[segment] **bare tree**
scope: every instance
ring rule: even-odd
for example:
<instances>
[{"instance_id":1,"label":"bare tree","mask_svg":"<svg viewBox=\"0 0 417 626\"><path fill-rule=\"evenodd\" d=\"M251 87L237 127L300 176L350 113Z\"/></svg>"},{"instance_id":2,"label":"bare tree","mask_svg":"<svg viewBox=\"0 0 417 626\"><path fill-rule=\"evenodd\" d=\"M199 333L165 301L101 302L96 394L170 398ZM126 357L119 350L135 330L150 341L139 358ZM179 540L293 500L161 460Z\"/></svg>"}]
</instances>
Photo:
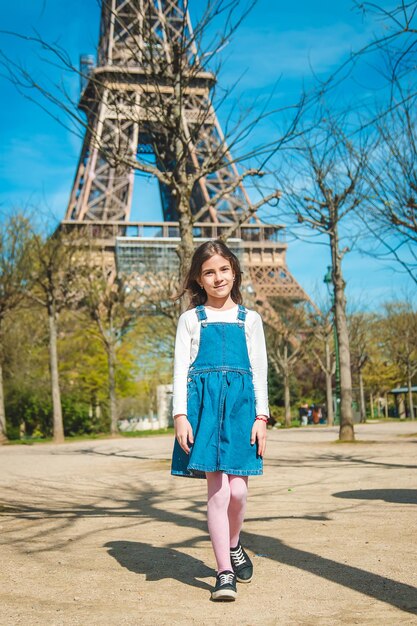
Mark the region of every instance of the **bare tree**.
<instances>
[{"instance_id":1,"label":"bare tree","mask_svg":"<svg viewBox=\"0 0 417 626\"><path fill-rule=\"evenodd\" d=\"M326 394L327 424L332 427L334 423L333 398L332 382L336 367L336 363L332 344L333 332L333 325L331 319L331 309L326 312L322 312L314 317L313 326L313 331L315 340L312 344L311 350L315 357L325 377L326 385Z\"/></svg>"},{"instance_id":2,"label":"bare tree","mask_svg":"<svg viewBox=\"0 0 417 626\"><path fill-rule=\"evenodd\" d=\"M134 314L132 299L129 294L128 284L117 274L111 255L93 248L85 249L79 259L81 263L78 273L78 284L80 299L79 306L84 307L95 324L96 331L95 335L103 345L107 358L110 419L110 431L114 436L118 431L118 411L116 389L117 355L117 348L132 321Z\"/></svg>"},{"instance_id":3,"label":"bare tree","mask_svg":"<svg viewBox=\"0 0 417 626\"><path fill-rule=\"evenodd\" d=\"M370 329L373 325L374 316L362 312L349 315L348 320L350 347L351 345L352 369L353 373L357 374L359 386L360 408L360 418L361 422L366 422L366 408L364 384L363 375L363 371L369 359L369 340Z\"/></svg>"},{"instance_id":4,"label":"bare tree","mask_svg":"<svg viewBox=\"0 0 417 626\"><path fill-rule=\"evenodd\" d=\"M369 209L363 219L375 240L376 245L371 247L371 253L384 260L395 261L417 284L417 133L416 128L417 118L416 114L417 94L410 98L405 97L399 82L394 86L399 94L400 105L394 109L387 112L375 123L378 141L378 147L369 165L368 180L374 192L370 197Z\"/></svg>"},{"instance_id":5,"label":"bare tree","mask_svg":"<svg viewBox=\"0 0 417 626\"><path fill-rule=\"evenodd\" d=\"M376 26L374 35L366 45L352 53L318 88L320 94L329 94L343 89L344 94L349 91L349 80L354 78L356 69L370 64L378 76L378 88L370 91L371 95L363 105L360 119L351 129L348 135L352 142L363 133L374 132L378 149L374 150L365 172L368 183L373 192L369 194L367 210L362 215L364 225L370 236L366 237L362 251L386 262L408 274L413 281L417 283L417 256L416 252L417 232L417 151L416 122L417 84L415 78L417 47L417 0L394 0L390 3L356 1L355 5L365 18L372 17ZM351 102L349 109L356 107L356 103Z\"/></svg>"},{"instance_id":6,"label":"bare tree","mask_svg":"<svg viewBox=\"0 0 417 626\"><path fill-rule=\"evenodd\" d=\"M346 137L349 121L347 117L334 118L320 107L315 124L311 124L311 130L300 137L294 144L286 159L287 172L280 175L281 186L286 192L282 202L283 211L291 213L303 228L307 227L310 236L319 235L318 243L327 243L330 249L331 261L331 277L334 294L333 304L339 352L341 392L341 415L339 436L341 440L354 440L352 405L352 387L351 364L346 308L345 282L342 269L342 259L354 243L356 213L366 200L369 192L364 179L364 171L367 165L369 149L367 138L363 135L354 143ZM343 232L340 226L348 222L348 245L343 245Z\"/></svg>"},{"instance_id":7,"label":"bare tree","mask_svg":"<svg viewBox=\"0 0 417 626\"><path fill-rule=\"evenodd\" d=\"M116 384L116 380L119 369L119 356L120 349L128 334L134 334L142 345L146 345L150 358L156 359L160 351L172 346L175 333L175 322L178 318L179 305L171 299L177 285L177 278L164 271L164 267L155 268L153 273L139 271L124 273L123 268L115 267L112 252L104 248L100 248L94 239L88 237L88 229L78 230L79 253L77 274L78 306L85 310L94 323L94 334L99 340L104 348L107 359L108 385L110 416L110 430L114 436L118 431L119 411ZM156 325L153 337L143 337L139 332L144 325L149 331ZM140 325L136 324L139 318L148 323Z\"/></svg>"},{"instance_id":8,"label":"bare tree","mask_svg":"<svg viewBox=\"0 0 417 626\"><path fill-rule=\"evenodd\" d=\"M377 17L378 21L383 24L381 35L375 37L362 49L353 53L346 63L347 65L363 56L377 51L388 55L388 60L385 72L388 79L401 77L414 73L415 69L413 62L413 56L417 49L417 0L396 0L389 6L376 2L356 0L355 5L364 16L371 14Z\"/></svg>"},{"instance_id":9,"label":"bare tree","mask_svg":"<svg viewBox=\"0 0 417 626\"><path fill-rule=\"evenodd\" d=\"M6 427L6 420L4 400L3 377L3 342L4 322L9 313L18 307L22 301L29 285L29 266L28 262L30 245L31 240L29 223L27 218L20 214L8 216L3 222L0 234L0 444L7 440Z\"/></svg>"},{"instance_id":10,"label":"bare tree","mask_svg":"<svg viewBox=\"0 0 417 626\"><path fill-rule=\"evenodd\" d=\"M250 146L249 138L263 118L272 112L263 107L254 112L243 111L238 115L236 106L225 125L226 131L223 135L217 120L217 110L231 97L231 89L216 94L216 74L220 67L220 51L229 41L253 5L252 0L244 6L237 0L209 0L192 30L188 16L187 3L177 2L174 7L162 9L155 2L127 2L122 10L117 3L106 0L102 4L102 24L97 67L79 71L61 46L47 42L38 36L24 37L18 33L10 34L40 46L45 55L66 74L80 76L84 85L80 106L86 117L78 110L78 103L72 101L65 87L43 85L23 66L3 54L3 63L11 81L28 97L38 102L53 116L72 129L85 131L85 140L80 163L87 163L87 172L80 166L67 213L67 219L98 220L126 220L132 189L132 173L137 171L156 177L166 202L166 219L178 220L181 240L179 247L180 276L184 275L193 251L193 223L207 219L231 224L224 237L231 236L236 228L249 219L266 202L281 195L276 189L252 203L243 186L244 181L258 179L263 173L249 163L259 154L265 156L268 146ZM293 132L301 106L302 98L288 132ZM271 144L270 150L286 140L286 134ZM91 175L98 162L101 168L99 177Z\"/></svg>"},{"instance_id":11,"label":"bare tree","mask_svg":"<svg viewBox=\"0 0 417 626\"><path fill-rule=\"evenodd\" d=\"M285 426L291 427L291 407L290 386L291 378L297 365L308 350L311 336L310 329L307 329L307 319L305 303L291 304L287 302L275 302L275 308L279 315L280 325L267 325L268 358L278 375L282 379L284 390Z\"/></svg>"},{"instance_id":12,"label":"bare tree","mask_svg":"<svg viewBox=\"0 0 417 626\"><path fill-rule=\"evenodd\" d=\"M371 16L378 27L374 29L374 34L364 46L357 50L353 50L342 63L325 80L320 82L317 89L320 97L346 85L346 80L354 76L356 67L362 68L364 63L372 65L379 73L385 84L378 86L379 96L376 100L380 103L385 101L385 108L378 107L372 111L367 121L368 126L400 106L416 93L415 88L403 98L396 97L391 85L399 80L406 79L409 85L413 84L413 80L407 80L415 73L415 56L417 48L417 0L392 0L392 4L369 1L354 0L353 4L365 20ZM388 86L388 92L383 88Z\"/></svg>"}]
</instances>

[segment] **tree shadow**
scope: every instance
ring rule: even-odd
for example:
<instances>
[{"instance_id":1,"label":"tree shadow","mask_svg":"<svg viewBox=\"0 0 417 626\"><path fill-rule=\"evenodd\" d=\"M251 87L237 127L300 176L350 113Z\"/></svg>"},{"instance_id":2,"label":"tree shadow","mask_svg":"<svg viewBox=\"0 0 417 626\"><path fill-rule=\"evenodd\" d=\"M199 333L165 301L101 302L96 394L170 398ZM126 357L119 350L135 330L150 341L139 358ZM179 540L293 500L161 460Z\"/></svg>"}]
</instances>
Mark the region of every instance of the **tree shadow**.
<instances>
[{"instance_id":1,"label":"tree shadow","mask_svg":"<svg viewBox=\"0 0 417 626\"><path fill-rule=\"evenodd\" d=\"M339 467L341 463L350 464L367 465L365 466L381 467L389 469L417 469L417 465L413 464L395 463L391 463L384 461L378 461L361 457L356 457L352 455L342 454L322 454L317 457L318 462L319 461L325 462L326 466L330 462L337 463Z\"/></svg>"},{"instance_id":2,"label":"tree shadow","mask_svg":"<svg viewBox=\"0 0 417 626\"><path fill-rule=\"evenodd\" d=\"M411 489L371 489L367 490L356 490L339 492L332 494L334 497L352 499L375 500L382 500L387 502L417 505L417 490Z\"/></svg>"},{"instance_id":3,"label":"tree shadow","mask_svg":"<svg viewBox=\"0 0 417 626\"><path fill-rule=\"evenodd\" d=\"M284 456L279 459L267 459L264 465L265 469L269 467L274 469L283 468L307 469L310 468L324 468L329 466L329 463L333 463L339 467L342 465L363 465L377 468L382 467L388 469L417 469L417 464L393 463L385 461L378 461L370 458L356 457L350 454L328 453L325 453L315 456L306 457L302 459L290 459Z\"/></svg>"},{"instance_id":4,"label":"tree shadow","mask_svg":"<svg viewBox=\"0 0 417 626\"><path fill-rule=\"evenodd\" d=\"M279 539L262 535L258 535L244 531L241 536L245 546L257 553L276 562L298 568L330 581L394 606L399 609L417 615L417 588L377 574L302 550L289 546ZM186 515L154 507L152 497L147 497L142 503L141 513L146 516L165 523L171 523L177 526L189 526L189 520ZM200 539L193 538L184 542L176 543L176 548L194 547ZM194 528L200 529L206 532L206 521L201 519L194 519Z\"/></svg>"},{"instance_id":5,"label":"tree shadow","mask_svg":"<svg viewBox=\"0 0 417 626\"><path fill-rule=\"evenodd\" d=\"M192 497L187 488L176 491L173 487L175 478L165 480L161 488L151 479L147 482L142 475L138 486L137 477L118 481L116 490L108 484L98 482L99 488L88 493L80 492L73 488L64 492L57 486L46 485L44 489L38 484L39 501L32 493L33 504L22 505L29 493L18 494L16 487L10 491L10 504L15 509L4 513L3 517L23 518L34 523L33 528L26 528L24 534L15 538L8 536L6 542L18 544L27 552L27 546L32 544L34 536L42 537L41 551L64 547L65 533L81 519L95 517L114 518L113 536L116 531L120 540L104 543L110 554L123 566L134 572L145 574L148 580L157 580L160 575L157 568L164 570L164 577L174 578L185 584L207 589L208 585L195 579L213 575L213 571L198 560L183 553L187 547L196 548L202 537L208 541L204 494L196 491ZM250 550L275 562L308 572L318 577L393 606L408 613L417 614L417 589L410 585L288 545L276 537L246 532L242 532L242 541ZM143 543L124 541L123 530L133 525L148 524L153 522L173 528L176 541L157 547ZM368 495L370 499L383 496L390 502L394 498L414 498L413 490L378 490L335 493L336 497L361 498ZM306 521L305 536L309 535L309 526L330 512L327 508L318 516L306 515L297 517ZM341 537L340 560L349 556L348 535ZM192 538L181 540L181 528L191 528L196 531ZM97 533L97 525L83 535L80 531L75 539L81 540L85 535ZM178 498L187 499L187 504L178 510ZM261 524L275 518L270 516L261 518ZM107 503L102 502L105 489ZM51 530L51 522L56 524ZM20 530L12 529L16 534ZM48 538L46 545L44 537Z\"/></svg>"},{"instance_id":6,"label":"tree shadow","mask_svg":"<svg viewBox=\"0 0 417 626\"><path fill-rule=\"evenodd\" d=\"M145 575L147 581L156 581L164 579L174 579L184 584L207 590L211 590L211 585L197 579L209 577L213 578L215 574L214 570L206 566L202 561L170 547L156 547L145 543L128 541L112 541L105 544L109 554L118 561L121 566L137 574Z\"/></svg>"},{"instance_id":7,"label":"tree shadow","mask_svg":"<svg viewBox=\"0 0 417 626\"><path fill-rule=\"evenodd\" d=\"M111 457L116 458L123 458L151 462L155 462L159 461L164 462L169 466L172 460L167 456L169 455L159 454L152 455L146 454L145 455L127 450L123 448L109 450L89 447L77 448L76 453L85 456ZM51 456L58 456L73 455L75 451L70 448L65 449L60 449L50 452Z\"/></svg>"},{"instance_id":8,"label":"tree shadow","mask_svg":"<svg viewBox=\"0 0 417 626\"><path fill-rule=\"evenodd\" d=\"M265 557L286 565L300 569L332 582L366 595L375 599L389 604L403 611L417 615L417 588L368 571L289 546L276 538L260 536L244 532L242 536L242 542L254 551Z\"/></svg>"}]
</instances>

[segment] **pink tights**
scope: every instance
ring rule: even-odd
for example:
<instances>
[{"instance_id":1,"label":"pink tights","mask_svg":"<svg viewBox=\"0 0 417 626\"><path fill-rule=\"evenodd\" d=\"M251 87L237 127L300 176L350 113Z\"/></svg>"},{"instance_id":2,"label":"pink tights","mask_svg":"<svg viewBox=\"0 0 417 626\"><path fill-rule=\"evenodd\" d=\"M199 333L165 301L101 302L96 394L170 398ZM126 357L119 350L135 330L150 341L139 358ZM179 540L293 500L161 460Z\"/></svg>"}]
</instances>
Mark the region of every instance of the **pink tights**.
<instances>
[{"instance_id":1,"label":"pink tights","mask_svg":"<svg viewBox=\"0 0 417 626\"><path fill-rule=\"evenodd\" d=\"M208 528L217 564L217 572L232 570L230 558L230 547L237 546L246 508L248 476L229 475L222 472L207 472L208 501L207 508Z\"/></svg>"}]
</instances>

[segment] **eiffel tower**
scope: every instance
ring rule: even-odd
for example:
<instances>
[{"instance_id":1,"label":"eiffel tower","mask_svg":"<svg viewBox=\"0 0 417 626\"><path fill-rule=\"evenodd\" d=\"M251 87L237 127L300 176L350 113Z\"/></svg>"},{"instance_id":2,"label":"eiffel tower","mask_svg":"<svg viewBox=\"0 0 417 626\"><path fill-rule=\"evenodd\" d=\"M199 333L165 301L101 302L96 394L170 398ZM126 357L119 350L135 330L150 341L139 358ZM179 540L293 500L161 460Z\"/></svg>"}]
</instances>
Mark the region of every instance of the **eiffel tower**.
<instances>
[{"instance_id":1,"label":"eiffel tower","mask_svg":"<svg viewBox=\"0 0 417 626\"><path fill-rule=\"evenodd\" d=\"M187 86L182 122L190 137L196 137L195 126L199 124L198 137L189 143L189 167L198 166L204 156L222 151L223 156L220 166L200 179L193 188L190 203L194 220L193 231L195 242L216 238L237 222L238 227L229 242L230 247L239 249L247 284L254 293L255 299L271 319L275 317L271 303L274 298L289 298L297 301L309 299L288 270L285 259L286 249L283 226L263 223L255 213L243 224L241 217L251 205L243 181L228 149L211 100L211 93L217 77L202 67L196 71L199 62L186 0L103 0L97 62L91 57L81 57L82 90L79 106L87 116L86 133L63 226L87 225L95 237L116 254L117 264L125 270L139 271L147 254L154 267L164 258L170 266L176 257L174 250L179 241L178 216L174 197L168 186L159 183L163 222L130 222L135 169L133 160L151 157L161 171L170 166L159 117L153 113L162 92L168 100L174 88L164 77L164 68L171 66L173 46L180 41L188 41L186 61L194 73ZM201 110L206 112L203 124L199 122ZM126 160L114 158L117 153L127 155ZM155 67L160 69L160 82L155 76Z\"/></svg>"}]
</instances>

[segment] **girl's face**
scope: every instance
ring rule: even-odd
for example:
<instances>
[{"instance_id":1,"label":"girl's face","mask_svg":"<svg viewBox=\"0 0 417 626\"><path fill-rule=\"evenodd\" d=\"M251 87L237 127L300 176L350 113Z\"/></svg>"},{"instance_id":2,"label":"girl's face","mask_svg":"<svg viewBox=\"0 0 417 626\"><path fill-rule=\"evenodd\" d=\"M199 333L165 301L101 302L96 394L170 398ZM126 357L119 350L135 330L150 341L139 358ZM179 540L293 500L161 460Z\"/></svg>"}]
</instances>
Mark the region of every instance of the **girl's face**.
<instances>
[{"instance_id":1,"label":"girl's face","mask_svg":"<svg viewBox=\"0 0 417 626\"><path fill-rule=\"evenodd\" d=\"M198 281L200 285L205 291L207 295L207 305L220 306L229 300L233 286L234 278L234 274L229 260L218 254L216 254L203 263L200 276Z\"/></svg>"}]
</instances>

